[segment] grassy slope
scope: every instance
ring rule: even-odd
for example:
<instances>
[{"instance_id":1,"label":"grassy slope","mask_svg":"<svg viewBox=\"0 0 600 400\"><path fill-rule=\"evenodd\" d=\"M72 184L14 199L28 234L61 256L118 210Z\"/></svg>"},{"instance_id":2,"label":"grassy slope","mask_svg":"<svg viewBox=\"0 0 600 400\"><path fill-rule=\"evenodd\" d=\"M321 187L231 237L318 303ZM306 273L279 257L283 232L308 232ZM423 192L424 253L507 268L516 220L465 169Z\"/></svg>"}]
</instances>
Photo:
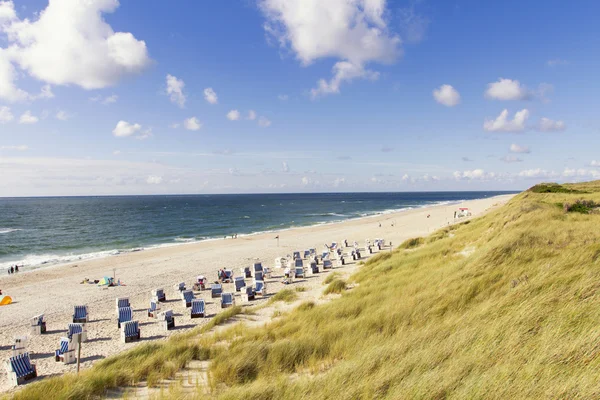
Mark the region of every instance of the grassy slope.
<instances>
[{"instance_id":1,"label":"grassy slope","mask_svg":"<svg viewBox=\"0 0 600 400\"><path fill-rule=\"evenodd\" d=\"M177 360L176 367L189 358L211 358L211 376L216 395L226 399L327 398L331 399L380 398L534 398L544 397L594 398L599 396L600 338L600 215L566 214L557 204L582 198L600 201L600 182L575 187L590 193L524 193L513 199L509 205L476 220L437 232L415 246L406 246L369 261L354 278L356 286L331 302L318 306L306 304L263 328L245 329L239 327L213 338L203 337L200 341L191 333L152 350L135 350L99 363L76 382L69 376L32 385L19 394L19 398L37 398L39 394L53 392L56 398L77 398L100 392L112 365L120 365L135 352L147 354L136 362L138 372L135 377L125 376L124 381L138 380L166 368L160 375L169 374L171 370L163 360ZM212 344L225 340L231 343L228 349Z\"/></svg>"}]
</instances>

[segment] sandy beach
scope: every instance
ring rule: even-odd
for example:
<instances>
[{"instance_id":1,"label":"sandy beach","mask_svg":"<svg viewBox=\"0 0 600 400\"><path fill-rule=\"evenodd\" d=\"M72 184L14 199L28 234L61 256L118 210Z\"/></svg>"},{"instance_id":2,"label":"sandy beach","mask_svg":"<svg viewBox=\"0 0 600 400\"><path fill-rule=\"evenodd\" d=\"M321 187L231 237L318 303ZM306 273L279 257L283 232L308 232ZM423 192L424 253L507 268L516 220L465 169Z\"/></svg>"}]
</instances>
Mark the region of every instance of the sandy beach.
<instances>
[{"instance_id":1,"label":"sandy beach","mask_svg":"<svg viewBox=\"0 0 600 400\"><path fill-rule=\"evenodd\" d=\"M474 218L507 202L513 195L506 195L485 199L468 201L457 205L437 206L352 220L331 224L289 229L279 233L279 244L272 233L153 249L41 269L27 273L0 276L0 289L13 298L14 304L0 308L0 356L4 361L11 355L10 347L14 336L29 334L29 318L41 313L45 313L48 333L40 336L30 336L28 348L41 378L75 370L75 364L65 365L54 361L54 350L58 347L60 338L66 335L66 327L71 320L74 305L87 304L90 311L90 322L87 327L89 341L82 346L82 367L89 367L93 362L150 340L158 340L208 322L209 318L192 320L173 286L182 280L190 290L196 275L205 275L211 283L217 279L216 271L221 268L233 269L238 277L240 267L251 266L255 260L261 261L264 266L273 267L275 257L288 255L294 251L315 248L320 252L324 244L347 239L350 243L357 241L362 248L366 239L383 238L394 247L407 238L425 235L454 222L454 211L461 207L469 207ZM140 320L142 341L126 344L121 342L115 314L115 297L129 297L134 313L134 319ZM168 303L162 305L163 309L174 309L177 329L165 333L156 321L147 317L151 289L165 288ZM124 286L105 288L79 283L85 278L92 280L113 275L113 268ZM210 299L210 291L196 292L196 296L206 300L208 314L213 315L220 311L219 303ZM282 270L274 270L273 278L267 280L269 293L275 293L284 286L280 281ZM303 280L302 286L319 287L327 272ZM4 367L0 377L0 391L10 390ZM233 285L227 284L224 291L232 291Z\"/></svg>"}]
</instances>

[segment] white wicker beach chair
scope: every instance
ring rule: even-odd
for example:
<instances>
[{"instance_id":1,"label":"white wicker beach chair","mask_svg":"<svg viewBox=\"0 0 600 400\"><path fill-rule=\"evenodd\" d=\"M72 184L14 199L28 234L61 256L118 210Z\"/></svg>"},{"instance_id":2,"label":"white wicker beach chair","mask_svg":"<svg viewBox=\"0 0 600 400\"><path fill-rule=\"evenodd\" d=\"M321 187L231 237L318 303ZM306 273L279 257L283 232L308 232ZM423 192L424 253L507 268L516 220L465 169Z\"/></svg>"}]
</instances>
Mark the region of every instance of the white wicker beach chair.
<instances>
[{"instance_id":1,"label":"white wicker beach chair","mask_svg":"<svg viewBox=\"0 0 600 400\"><path fill-rule=\"evenodd\" d=\"M221 297L222 291L222 285L220 284L212 284L211 287L211 298L214 298Z\"/></svg>"},{"instance_id":2,"label":"white wicker beach chair","mask_svg":"<svg viewBox=\"0 0 600 400\"><path fill-rule=\"evenodd\" d=\"M173 311L169 309L162 312L158 313L158 319L161 323L164 331L167 331L175 328L175 320L174 316Z\"/></svg>"},{"instance_id":3,"label":"white wicker beach chair","mask_svg":"<svg viewBox=\"0 0 600 400\"><path fill-rule=\"evenodd\" d=\"M194 299L193 301L192 299L191 312L191 318L204 318L205 316L205 301L202 299Z\"/></svg>"},{"instance_id":4,"label":"white wicker beach chair","mask_svg":"<svg viewBox=\"0 0 600 400\"><path fill-rule=\"evenodd\" d=\"M121 328L124 323L132 320L133 314L132 308L130 307L122 307L119 309L118 316L118 327Z\"/></svg>"},{"instance_id":5,"label":"white wicker beach chair","mask_svg":"<svg viewBox=\"0 0 600 400\"><path fill-rule=\"evenodd\" d=\"M122 324L121 329L121 338L124 343L128 343L130 342L139 340L141 336L138 321L127 321Z\"/></svg>"},{"instance_id":6,"label":"white wicker beach chair","mask_svg":"<svg viewBox=\"0 0 600 400\"><path fill-rule=\"evenodd\" d=\"M87 329L85 324L77 323L71 323L69 324L68 325L68 329L67 338L72 339L74 334L81 334L81 341L86 343L87 339Z\"/></svg>"},{"instance_id":7,"label":"white wicker beach chair","mask_svg":"<svg viewBox=\"0 0 600 400\"><path fill-rule=\"evenodd\" d=\"M263 296L267 294L266 287L266 285L264 281L256 281L255 285L255 289L254 291L255 295L258 295Z\"/></svg>"},{"instance_id":8,"label":"white wicker beach chair","mask_svg":"<svg viewBox=\"0 0 600 400\"><path fill-rule=\"evenodd\" d=\"M236 277L234 281L235 289L238 293L242 289L240 288L245 287L245 281L244 277Z\"/></svg>"},{"instance_id":9,"label":"white wicker beach chair","mask_svg":"<svg viewBox=\"0 0 600 400\"><path fill-rule=\"evenodd\" d=\"M17 386L22 384L29 380L33 379L37 377L37 373L35 364L32 364L30 358L29 353L25 353L10 358L6 363L6 368L9 380L12 386Z\"/></svg>"},{"instance_id":10,"label":"white wicker beach chair","mask_svg":"<svg viewBox=\"0 0 600 400\"><path fill-rule=\"evenodd\" d=\"M32 318L31 317L31 322L30 331L32 335L36 335L42 334L46 332L46 325L45 318L44 314L41 314Z\"/></svg>"},{"instance_id":11,"label":"white wicker beach chair","mask_svg":"<svg viewBox=\"0 0 600 400\"><path fill-rule=\"evenodd\" d=\"M191 303L192 301L195 297L193 291L189 290L187 290L182 292L181 293L182 301L185 307L187 308L191 307Z\"/></svg>"},{"instance_id":12,"label":"white wicker beach chair","mask_svg":"<svg viewBox=\"0 0 600 400\"><path fill-rule=\"evenodd\" d=\"M156 298L150 301L150 307L148 310L148 317L151 318L156 318L160 309L160 304Z\"/></svg>"},{"instance_id":13,"label":"white wicker beach chair","mask_svg":"<svg viewBox=\"0 0 600 400\"><path fill-rule=\"evenodd\" d=\"M255 299L255 295L254 288L251 286L246 286L246 287L242 289L241 298L242 302L248 302Z\"/></svg>"},{"instance_id":14,"label":"white wicker beach chair","mask_svg":"<svg viewBox=\"0 0 600 400\"><path fill-rule=\"evenodd\" d=\"M131 307L128 297L119 297L121 298L116 298L116 310L117 314L119 313L119 309L122 308L127 307Z\"/></svg>"},{"instance_id":15,"label":"white wicker beach chair","mask_svg":"<svg viewBox=\"0 0 600 400\"><path fill-rule=\"evenodd\" d=\"M223 293L221 297L221 308L227 308L232 306L235 305L235 299L233 293Z\"/></svg>"},{"instance_id":16,"label":"white wicker beach chair","mask_svg":"<svg viewBox=\"0 0 600 400\"><path fill-rule=\"evenodd\" d=\"M55 362L62 362L65 364L70 364L76 362L76 342L68 338L64 337L60 339L59 349L55 350Z\"/></svg>"},{"instance_id":17,"label":"white wicker beach chair","mask_svg":"<svg viewBox=\"0 0 600 400\"><path fill-rule=\"evenodd\" d=\"M158 302L165 302L166 300L166 296L164 292L164 289L160 288L156 289L151 292L151 296L157 298Z\"/></svg>"},{"instance_id":18,"label":"white wicker beach chair","mask_svg":"<svg viewBox=\"0 0 600 400\"><path fill-rule=\"evenodd\" d=\"M73 321L73 323L85 323L89 322L89 318L88 309L86 305L80 305L78 306L74 306Z\"/></svg>"}]
</instances>

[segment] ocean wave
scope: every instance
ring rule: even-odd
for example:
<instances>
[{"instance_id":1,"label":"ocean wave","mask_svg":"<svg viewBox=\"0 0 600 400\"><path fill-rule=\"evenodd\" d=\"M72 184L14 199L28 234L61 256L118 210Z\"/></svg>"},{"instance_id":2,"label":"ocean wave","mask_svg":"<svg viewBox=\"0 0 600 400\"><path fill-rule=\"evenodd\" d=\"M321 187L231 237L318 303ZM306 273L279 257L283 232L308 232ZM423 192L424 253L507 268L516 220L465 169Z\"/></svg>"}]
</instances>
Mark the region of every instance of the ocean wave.
<instances>
[{"instance_id":1,"label":"ocean wave","mask_svg":"<svg viewBox=\"0 0 600 400\"><path fill-rule=\"evenodd\" d=\"M19 231L23 230L22 229L14 228L0 228L0 234L5 234L14 232Z\"/></svg>"}]
</instances>

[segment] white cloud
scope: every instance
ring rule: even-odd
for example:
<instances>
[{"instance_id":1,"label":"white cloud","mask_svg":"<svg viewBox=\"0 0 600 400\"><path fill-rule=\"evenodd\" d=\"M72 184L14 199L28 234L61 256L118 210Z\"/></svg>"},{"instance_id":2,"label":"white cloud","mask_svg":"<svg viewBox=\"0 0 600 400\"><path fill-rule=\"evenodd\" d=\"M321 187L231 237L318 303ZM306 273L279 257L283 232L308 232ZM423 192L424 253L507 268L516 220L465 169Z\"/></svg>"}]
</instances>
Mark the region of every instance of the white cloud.
<instances>
[{"instance_id":1,"label":"white cloud","mask_svg":"<svg viewBox=\"0 0 600 400\"><path fill-rule=\"evenodd\" d=\"M250 120L255 120L257 117L257 115L255 111L254 110L250 110L248 113L248 117L246 117Z\"/></svg>"},{"instance_id":2,"label":"white cloud","mask_svg":"<svg viewBox=\"0 0 600 400\"><path fill-rule=\"evenodd\" d=\"M172 129L176 129L180 127L180 123L173 123L168 126Z\"/></svg>"},{"instance_id":3,"label":"white cloud","mask_svg":"<svg viewBox=\"0 0 600 400\"><path fill-rule=\"evenodd\" d=\"M131 124L128 121L120 120L112 132L115 137L127 137L132 135L141 130L141 125L137 123Z\"/></svg>"},{"instance_id":4,"label":"white cloud","mask_svg":"<svg viewBox=\"0 0 600 400\"><path fill-rule=\"evenodd\" d=\"M524 170L518 173L518 176L524 178L553 178L557 176L555 172L537 168L538 169L534 169Z\"/></svg>"},{"instance_id":5,"label":"white cloud","mask_svg":"<svg viewBox=\"0 0 600 400\"><path fill-rule=\"evenodd\" d=\"M258 125L261 127L265 128L270 126L272 122L270 120L263 116L261 116L258 121Z\"/></svg>"},{"instance_id":6,"label":"white cloud","mask_svg":"<svg viewBox=\"0 0 600 400\"><path fill-rule=\"evenodd\" d=\"M501 100L526 100L531 98L531 94L518 80L514 80L501 78L496 82L490 83L485 93L485 96L490 99Z\"/></svg>"},{"instance_id":7,"label":"white cloud","mask_svg":"<svg viewBox=\"0 0 600 400\"><path fill-rule=\"evenodd\" d=\"M409 43L418 43L424 39L430 20L415 13L414 6L399 10L400 22L400 30L405 41Z\"/></svg>"},{"instance_id":8,"label":"white cloud","mask_svg":"<svg viewBox=\"0 0 600 400\"><path fill-rule=\"evenodd\" d=\"M191 117L189 118L184 120L183 125L185 129L193 131L197 131L201 129L202 125L202 123L195 117Z\"/></svg>"},{"instance_id":9,"label":"white cloud","mask_svg":"<svg viewBox=\"0 0 600 400\"><path fill-rule=\"evenodd\" d=\"M13 120L14 119L14 115L12 113L10 108L6 106L1 106L0 109L0 124L4 124ZM2 10L2 3L0 3L0 13ZM1 13L0 16L1 18Z\"/></svg>"},{"instance_id":10,"label":"white cloud","mask_svg":"<svg viewBox=\"0 0 600 400\"><path fill-rule=\"evenodd\" d=\"M147 128L138 135L135 136L136 139L140 140L144 140L149 138L153 136L152 132L152 128Z\"/></svg>"},{"instance_id":11,"label":"white cloud","mask_svg":"<svg viewBox=\"0 0 600 400\"><path fill-rule=\"evenodd\" d=\"M553 59L547 61L547 65L551 67L567 65L571 64L569 62L569 61L562 59Z\"/></svg>"},{"instance_id":12,"label":"white cloud","mask_svg":"<svg viewBox=\"0 0 600 400\"><path fill-rule=\"evenodd\" d=\"M291 170L290 169L287 162L285 161L283 161L282 164L282 171L286 173L287 173Z\"/></svg>"},{"instance_id":13,"label":"white cloud","mask_svg":"<svg viewBox=\"0 0 600 400\"><path fill-rule=\"evenodd\" d=\"M520 158L513 155L508 155L506 156L501 158L500 160L506 163L510 163L521 162L524 160Z\"/></svg>"},{"instance_id":14,"label":"white cloud","mask_svg":"<svg viewBox=\"0 0 600 400\"><path fill-rule=\"evenodd\" d=\"M378 76L376 72L366 69L365 65L371 62L391 63L401 54L400 38L389 31L384 17L387 13L385 0L330 0L326 1L312 0L259 0L259 6L266 18L264 28L269 38L275 39L281 47L294 53L302 65L306 66L321 58L331 58L338 59L333 68L334 77L328 82L323 79L319 81L317 88L310 91L313 97L321 94L338 93L341 82L359 78L373 79Z\"/></svg>"},{"instance_id":15,"label":"white cloud","mask_svg":"<svg viewBox=\"0 0 600 400\"><path fill-rule=\"evenodd\" d=\"M530 153L531 151L529 147L525 146L521 146L517 144L511 144L510 148L510 152L515 153Z\"/></svg>"},{"instance_id":16,"label":"white cloud","mask_svg":"<svg viewBox=\"0 0 600 400\"><path fill-rule=\"evenodd\" d=\"M214 90L211 88L208 88L204 89L204 97L207 102L211 104L217 104L218 102L218 97Z\"/></svg>"},{"instance_id":17,"label":"white cloud","mask_svg":"<svg viewBox=\"0 0 600 400\"><path fill-rule=\"evenodd\" d=\"M280 94L279 96L278 94L278 99L282 101L287 101L289 98L290 97L286 94Z\"/></svg>"},{"instance_id":18,"label":"white cloud","mask_svg":"<svg viewBox=\"0 0 600 400\"><path fill-rule=\"evenodd\" d=\"M240 112L237 110L232 110L228 112L226 116L228 119L232 121L236 121L240 119Z\"/></svg>"},{"instance_id":19,"label":"white cloud","mask_svg":"<svg viewBox=\"0 0 600 400\"><path fill-rule=\"evenodd\" d=\"M186 101L186 97L183 92L183 89L185 85L184 80L178 79L174 76L167 74L166 78L167 92L170 98L171 102L176 103L179 107L183 108Z\"/></svg>"},{"instance_id":20,"label":"white cloud","mask_svg":"<svg viewBox=\"0 0 600 400\"><path fill-rule=\"evenodd\" d=\"M112 94L114 95L108 96L102 101L102 104L106 104L104 105L115 103L118 99L118 95Z\"/></svg>"},{"instance_id":21,"label":"white cloud","mask_svg":"<svg viewBox=\"0 0 600 400\"><path fill-rule=\"evenodd\" d=\"M453 107L460 103L461 98L459 92L454 88L451 85L445 84L436 89L433 92L433 96L435 100L439 103L449 107Z\"/></svg>"},{"instance_id":22,"label":"white cloud","mask_svg":"<svg viewBox=\"0 0 600 400\"><path fill-rule=\"evenodd\" d=\"M592 160L589 165L595 167L600 167L600 161L594 160Z\"/></svg>"},{"instance_id":23,"label":"white cloud","mask_svg":"<svg viewBox=\"0 0 600 400\"><path fill-rule=\"evenodd\" d=\"M0 146L0 150L23 151L26 151L30 148L26 145L17 145L15 146ZM1 6L2 8L1 2L0 5L0 14L2 11ZM1 19L1 14L0 17Z\"/></svg>"},{"instance_id":24,"label":"white cloud","mask_svg":"<svg viewBox=\"0 0 600 400\"><path fill-rule=\"evenodd\" d=\"M526 109L517 112L512 120L508 120L508 110L505 108L497 118L492 120L486 119L483 126L484 130L491 132L521 132L525 130L525 124L529 116L529 111Z\"/></svg>"},{"instance_id":25,"label":"white cloud","mask_svg":"<svg viewBox=\"0 0 600 400\"><path fill-rule=\"evenodd\" d=\"M50 85L44 85L41 89L40 93L36 96L33 97L35 98L54 98L55 96L53 93Z\"/></svg>"},{"instance_id":26,"label":"white cloud","mask_svg":"<svg viewBox=\"0 0 600 400\"><path fill-rule=\"evenodd\" d=\"M163 180L164 179L160 176L148 176L147 180L145 181L149 184L161 184Z\"/></svg>"},{"instance_id":27,"label":"white cloud","mask_svg":"<svg viewBox=\"0 0 600 400\"><path fill-rule=\"evenodd\" d=\"M34 124L38 122L39 118L31 114L31 111L27 110L21 116L19 120L20 125L21 124Z\"/></svg>"},{"instance_id":28,"label":"white cloud","mask_svg":"<svg viewBox=\"0 0 600 400\"><path fill-rule=\"evenodd\" d=\"M344 185L346 183L346 179L344 178L336 178L335 180L334 178L333 184L332 182L333 187L338 187Z\"/></svg>"},{"instance_id":29,"label":"white cloud","mask_svg":"<svg viewBox=\"0 0 600 400\"><path fill-rule=\"evenodd\" d=\"M304 186L306 186L312 183L312 180L309 178L305 176L301 178L301 184Z\"/></svg>"},{"instance_id":30,"label":"white cloud","mask_svg":"<svg viewBox=\"0 0 600 400\"><path fill-rule=\"evenodd\" d=\"M476 169L472 170L469 170L461 172L456 170L453 174L454 178L458 180L472 180L476 179L480 180L484 179L488 176L483 169Z\"/></svg>"},{"instance_id":31,"label":"white cloud","mask_svg":"<svg viewBox=\"0 0 600 400\"><path fill-rule=\"evenodd\" d=\"M70 116L65 112L66 111L61 110L59 111L58 111L56 115L55 114L56 119L63 121L64 121L68 120Z\"/></svg>"},{"instance_id":32,"label":"white cloud","mask_svg":"<svg viewBox=\"0 0 600 400\"><path fill-rule=\"evenodd\" d=\"M357 78L373 80L377 80L379 76L379 73L374 71L365 69L362 65L356 64L346 61L340 61L335 64L332 69L333 73L333 77L329 82L323 79L319 79L317 88L311 89L311 97L314 99L321 95L339 93L339 89L342 82L349 82Z\"/></svg>"},{"instance_id":33,"label":"white cloud","mask_svg":"<svg viewBox=\"0 0 600 400\"><path fill-rule=\"evenodd\" d=\"M564 121L555 121L548 118L541 118L536 129L543 132L565 131L566 127Z\"/></svg>"},{"instance_id":34,"label":"white cloud","mask_svg":"<svg viewBox=\"0 0 600 400\"><path fill-rule=\"evenodd\" d=\"M576 169L565 168L565 169L562 174L563 177L568 177L573 178L571 177L588 178L597 179L600 175L600 171L599 171L595 169L586 169L582 168Z\"/></svg>"},{"instance_id":35,"label":"white cloud","mask_svg":"<svg viewBox=\"0 0 600 400\"><path fill-rule=\"evenodd\" d=\"M22 101L32 97L15 85L16 77L14 66L18 66L34 78L47 84L62 85L74 84L86 89L95 89L113 85L125 74L139 72L150 63L145 42L136 39L130 32L115 32L104 19L102 14L114 12L119 4L117 0L88 1L64 0L62 1L50 1L48 6L38 14L34 20L16 18L8 8L14 8L12 1L2 3L4 21L9 20L0 27L7 36L9 48L0 51L0 98L9 101ZM43 88L41 94L33 97L50 97L51 93L48 86Z\"/></svg>"}]
</instances>

